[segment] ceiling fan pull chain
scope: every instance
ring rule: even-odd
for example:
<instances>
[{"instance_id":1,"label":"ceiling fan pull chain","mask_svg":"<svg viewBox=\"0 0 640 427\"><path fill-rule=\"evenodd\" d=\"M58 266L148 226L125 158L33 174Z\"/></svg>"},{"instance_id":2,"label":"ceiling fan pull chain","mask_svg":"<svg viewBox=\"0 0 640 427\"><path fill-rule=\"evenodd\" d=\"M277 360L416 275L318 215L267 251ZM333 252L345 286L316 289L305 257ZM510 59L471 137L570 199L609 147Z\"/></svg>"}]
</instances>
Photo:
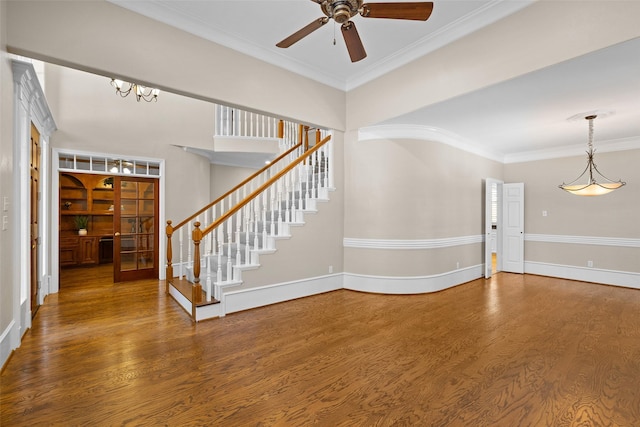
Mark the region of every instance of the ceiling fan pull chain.
<instances>
[{"instance_id":1,"label":"ceiling fan pull chain","mask_svg":"<svg viewBox=\"0 0 640 427\"><path fill-rule=\"evenodd\" d=\"M336 43L336 23L337 22L333 21L333 25L334 29L333 34L333 44L335 47Z\"/></svg>"}]
</instances>

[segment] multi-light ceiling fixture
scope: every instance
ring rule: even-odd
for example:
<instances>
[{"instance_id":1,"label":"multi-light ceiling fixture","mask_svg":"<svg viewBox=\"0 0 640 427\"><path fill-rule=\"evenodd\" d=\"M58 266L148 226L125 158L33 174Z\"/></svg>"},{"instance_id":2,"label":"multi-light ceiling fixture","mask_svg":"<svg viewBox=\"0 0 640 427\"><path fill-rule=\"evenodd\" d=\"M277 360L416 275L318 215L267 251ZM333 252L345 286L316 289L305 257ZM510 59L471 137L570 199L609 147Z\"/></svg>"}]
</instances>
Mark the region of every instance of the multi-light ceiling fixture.
<instances>
[{"instance_id":1,"label":"multi-light ceiling fixture","mask_svg":"<svg viewBox=\"0 0 640 427\"><path fill-rule=\"evenodd\" d=\"M588 152L587 150L588 160L587 165L581 175L573 181L567 184L564 183L558 187L574 195L586 196L595 196L607 194L627 184L621 180L613 181L606 177L598 170L594 160L595 149L593 147L593 122L597 116L594 114L584 117L589 123L589 129ZM585 183L583 177L587 175L588 179Z\"/></svg>"},{"instance_id":2,"label":"multi-light ceiling fixture","mask_svg":"<svg viewBox=\"0 0 640 427\"><path fill-rule=\"evenodd\" d=\"M147 102L156 101L160 90L155 88L150 88L134 83L128 83L118 79L112 79L111 84L116 90L116 94L118 94L122 97L126 97L132 92L136 95L136 99L139 103L141 99ZM128 87L125 88L126 84Z\"/></svg>"}]
</instances>

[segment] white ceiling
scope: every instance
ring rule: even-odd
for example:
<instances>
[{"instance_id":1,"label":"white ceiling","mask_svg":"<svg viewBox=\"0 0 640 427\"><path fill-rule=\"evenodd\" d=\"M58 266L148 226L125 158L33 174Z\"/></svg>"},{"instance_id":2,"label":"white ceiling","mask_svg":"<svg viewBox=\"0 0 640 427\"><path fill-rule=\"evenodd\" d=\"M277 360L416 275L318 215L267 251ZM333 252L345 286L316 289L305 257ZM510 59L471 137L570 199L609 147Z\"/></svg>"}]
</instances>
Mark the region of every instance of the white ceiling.
<instances>
[{"instance_id":1,"label":"white ceiling","mask_svg":"<svg viewBox=\"0 0 640 427\"><path fill-rule=\"evenodd\" d=\"M509 162L580 154L586 149L587 125L584 119L568 120L572 116L595 112L601 115L595 122L595 145L599 152L640 147L640 41L634 40L569 61L386 121L386 128L401 124L427 129L442 140L501 161ZM310 0L110 0L115 4L236 50L340 89L349 90L509 15L531 4L533 0L437 0L432 15L427 22L353 17L369 57L357 63L351 63L338 25L335 30L337 44L333 46L334 26L332 21L287 49L276 48L276 43L323 15L318 4Z\"/></svg>"},{"instance_id":2,"label":"white ceiling","mask_svg":"<svg viewBox=\"0 0 640 427\"><path fill-rule=\"evenodd\" d=\"M111 0L114 4L257 58L343 90L351 89L500 19L530 4L534 0L439 0L427 22L416 21L364 18L358 15L353 18L368 55L365 59L356 63L351 63L338 25L332 21L287 49L274 46L280 41L323 15L320 5L310 0ZM398 2L403 0L385 0L385 2Z\"/></svg>"}]
</instances>

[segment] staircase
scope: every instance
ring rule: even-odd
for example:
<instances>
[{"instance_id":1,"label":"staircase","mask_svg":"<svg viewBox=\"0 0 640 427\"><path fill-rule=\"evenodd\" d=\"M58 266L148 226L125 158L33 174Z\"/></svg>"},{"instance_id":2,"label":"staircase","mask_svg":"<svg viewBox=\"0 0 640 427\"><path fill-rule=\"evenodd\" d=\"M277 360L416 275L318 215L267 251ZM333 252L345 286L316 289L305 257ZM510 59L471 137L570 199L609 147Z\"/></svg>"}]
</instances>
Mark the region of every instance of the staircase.
<instances>
[{"instance_id":1,"label":"staircase","mask_svg":"<svg viewBox=\"0 0 640 427\"><path fill-rule=\"evenodd\" d=\"M330 137L326 131L315 130L315 143L309 143L309 128L299 125L292 130L292 126L281 121L278 126L278 133L282 154L269 164L258 171L219 198L176 225L168 220L166 230L167 240L166 291L197 321L225 315L224 302L225 290L243 284L242 271L260 268L260 255L275 253L278 239L291 239L291 228L304 225L305 214L317 212L317 202L327 200L332 186ZM173 259L174 251L178 256Z\"/></svg>"}]
</instances>

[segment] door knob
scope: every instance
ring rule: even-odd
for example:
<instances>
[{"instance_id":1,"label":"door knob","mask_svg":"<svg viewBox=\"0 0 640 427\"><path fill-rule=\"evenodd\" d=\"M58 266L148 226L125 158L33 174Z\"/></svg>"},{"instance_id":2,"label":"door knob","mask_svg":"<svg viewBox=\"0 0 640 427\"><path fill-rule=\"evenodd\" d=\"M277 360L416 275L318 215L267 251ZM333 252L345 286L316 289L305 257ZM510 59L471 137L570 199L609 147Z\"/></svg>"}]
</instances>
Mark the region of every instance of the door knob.
<instances>
[{"instance_id":1,"label":"door knob","mask_svg":"<svg viewBox=\"0 0 640 427\"><path fill-rule=\"evenodd\" d=\"M114 236L117 236L115 237L120 236L120 232L115 232Z\"/></svg>"}]
</instances>

